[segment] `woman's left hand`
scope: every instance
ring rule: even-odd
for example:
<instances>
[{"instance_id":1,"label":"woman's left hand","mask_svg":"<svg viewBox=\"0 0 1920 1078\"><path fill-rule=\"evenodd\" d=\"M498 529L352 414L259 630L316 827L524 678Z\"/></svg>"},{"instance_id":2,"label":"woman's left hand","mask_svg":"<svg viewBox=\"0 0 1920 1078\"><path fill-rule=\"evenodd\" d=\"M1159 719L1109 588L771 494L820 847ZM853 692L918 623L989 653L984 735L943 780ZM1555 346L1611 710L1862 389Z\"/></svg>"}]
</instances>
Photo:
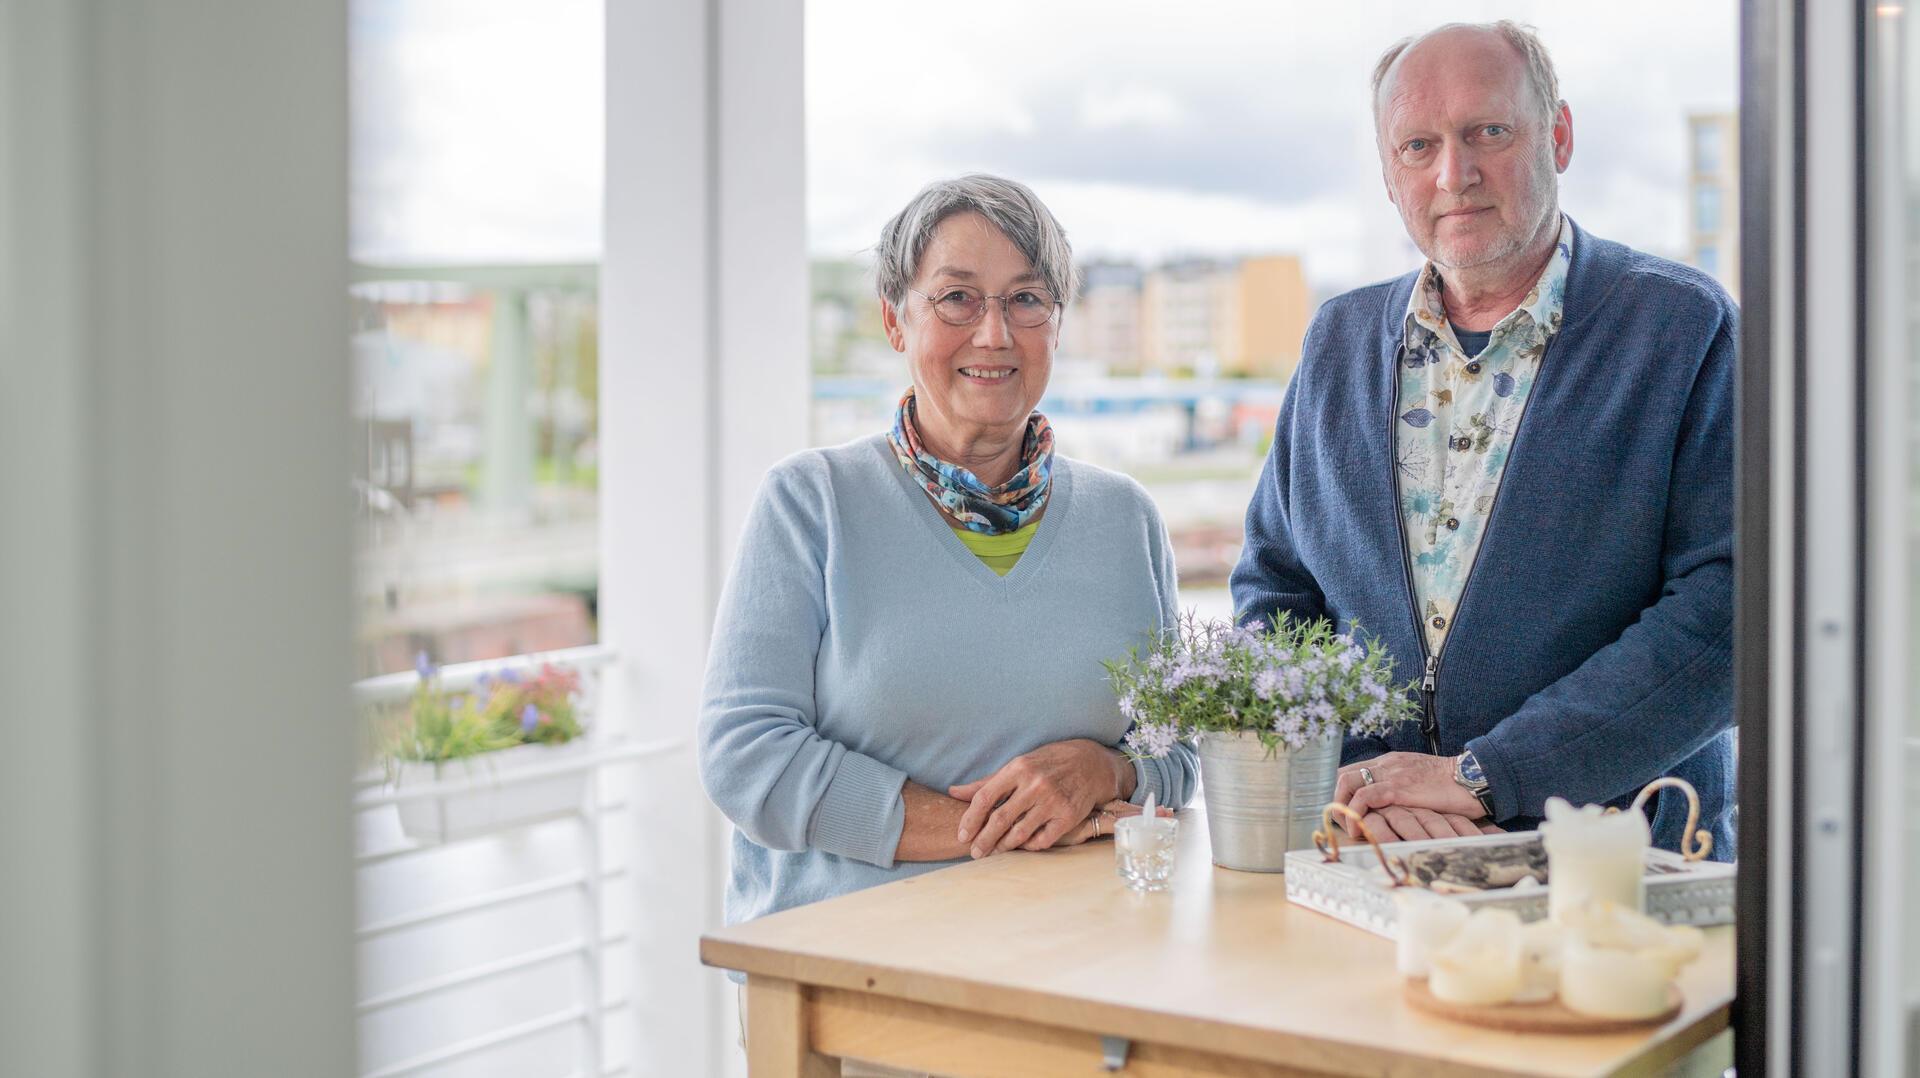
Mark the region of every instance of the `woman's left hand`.
<instances>
[{"instance_id":1,"label":"woman's left hand","mask_svg":"<svg viewBox=\"0 0 1920 1078\"><path fill-rule=\"evenodd\" d=\"M1020 848L1046 849L1087 821L1096 804L1128 797L1132 768L1118 752L1091 740L1077 739L1046 744L1007 763L989 777L949 789L949 796L971 802L960 822L958 841L971 844L970 853L975 859L997 852Z\"/></svg>"},{"instance_id":2,"label":"woman's left hand","mask_svg":"<svg viewBox=\"0 0 1920 1078\"><path fill-rule=\"evenodd\" d=\"M1078 845L1096 838L1113 836L1119 819L1141 815L1143 807L1124 800L1113 800L1104 804L1086 820L1069 830L1051 846L1060 848ZM1165 806L1157 806L1155 815L1161 818L1172 818L1175 810ZM1022 848L1035 851L1047 848L1039 845L1035 839Z\"/></svg>"}]
</instances>

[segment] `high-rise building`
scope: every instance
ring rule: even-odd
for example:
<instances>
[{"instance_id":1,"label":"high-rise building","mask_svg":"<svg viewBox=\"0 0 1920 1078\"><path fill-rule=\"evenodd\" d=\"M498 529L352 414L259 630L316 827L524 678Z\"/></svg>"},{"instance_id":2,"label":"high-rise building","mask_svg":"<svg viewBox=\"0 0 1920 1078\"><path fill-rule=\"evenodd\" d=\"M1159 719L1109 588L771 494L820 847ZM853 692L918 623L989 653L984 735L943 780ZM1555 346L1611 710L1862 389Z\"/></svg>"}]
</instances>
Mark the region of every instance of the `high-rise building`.
<instances>
[{"instance_id":1,"label":"high-rise building","mask_svg":"<svg viewBox=\"0 0 1920 1078\"><path fill-rule=\"evenodd\" d=\"M1305 330L1311 314L1309 292L1300 258L1292 255L1272 255L1244 259L1238 267L1237 337L1223 356L1223 372L1266 378L1289 378L1300 357Z\"/></svg>"},{"instance_id":2,"label":"high-rise building","mask_svg":"<svg viewBox=\"0 0 1920 1078\"><path fill-rule=\"evenodd\" d=\"M1194 260L1172 263L1148 273L1142 291L1142 348L1146 370L1212 376L1287 378L1297 363L1310 309L1309 293L1300 259L1291 255L1269 255L1228 262Z\"/></svg>"},{"instance_id":3,"label":"high-rise building","mask_svg":"<svg viewBox=\"0 0 1920 1078\"><path fill-rule=\"evenodd\" d=\"M1237 306L1235 266L1210 259L1187 259L1165 264L1145 274L1141 297L1142 370L1146 372L1210 377L1220 373L1224 349L1232 334L1228 327Z\"/></svg>"},{"instance_id":4,"label":"high-rise building","mask_svg":"<svg viewBox=\"0 0 1920 1078\"><path fill-rule=\"evenodd\" d=\"M1062 326L1059 353L1063 359L1092 361L1111 373L1137 374L1141 368L1141 326L1143 271L1136 263L1097 260L1082 267L1079 293Z\"/></svg>"},{"instance_id":5,"label":"high-rise building","mask_svg":"<svg viewBox=\"0 0 1920 1078\"><path fill-rule=\"evenodd\" d=\"M1737 114L1729 112L1695 113L1688 115L1687 262L1718 278L1737 299L1739 295L1739 151Z\"/></svg>"}]
</instances>

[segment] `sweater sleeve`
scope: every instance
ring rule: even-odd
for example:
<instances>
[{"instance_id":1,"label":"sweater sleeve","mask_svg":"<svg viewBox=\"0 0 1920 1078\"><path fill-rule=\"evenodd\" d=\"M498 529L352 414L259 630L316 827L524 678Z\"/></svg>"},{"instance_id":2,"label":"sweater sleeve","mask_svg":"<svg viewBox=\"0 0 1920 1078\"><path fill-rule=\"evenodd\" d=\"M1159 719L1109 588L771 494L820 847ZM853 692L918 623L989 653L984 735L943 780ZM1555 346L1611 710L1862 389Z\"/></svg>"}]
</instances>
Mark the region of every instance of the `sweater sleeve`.
<instances>
[{"instance_id":1,"label":"sweater sleeve","mask_svg":"<svg viewBox=\"0 0 1920 1078\"><path fill-rule=\"evenodd\" d=\"M1732 723L1732 392L1737 317L1729 312L1718 327L1696 379L1681 423L1670 474L1660 596L1616 641L1598 651L1570 673L1537 692L1487 734L1467 743L1489 777L1496 819L1542 815L1547 796L1564 796L1576 804L1604 801L1667 773Z\"/></svg>"},{"instance_id":2,"label":"sweater sleeve","mask_svg":"<svg viewBox=\"0 0 1920 1078\"><path fill-rule=\"evenodd\" d=\"M1301 367L1288 388L1275 429L1273 440L1245 517L1243 550L1229 578L1236 623L1260 621L1270 625L1275 614L1284 612L1295 619L1310 620L1327 617L1325 599L1316 581L1300 559L1290 524L1290 504L1287 487L1290 471L1290 452L1297 404L1308 359L1323 341L1318 317L1305 340Z\"/></svg>"},{"instance_id":3,"label":"sweater sleeve","mask_svg":"<svg viewBox=\"0 0 1920 1078\"><path fill-rule=\"evenodd\" d=\"M1184 807L1191 799L1197 783L1198 770L1197 755L1191 743L1177 742L1166 757L1135 759L1136 787L1130 802L1143 805L1149 793L1153 793L1156 804L1178 809ZM1158 593L1161 616L1158 630L1163 633L1177 628L1179 613L1176 566L1171 543L1164 521L1149 500L1147 507L1152 568Z\"/></svg>"},{"instance_id":4,"label":"sweater sleeve","mask_svg":"<svg viewBox=\"0 0 1920 1078\"><path fill-rule=\"evenodd\" d=\"M1301 387L1309 359L1325 346L1322 318L1317 316L1303 344L1301 365L1288 388L1277 423L1271 447L1246 514L1243 549L1229 580L1237 624L1258 621L1270 626L1280 612L1295 620L1310 621L1329 617L1323 592L1299 556L1290 523L1291 505L1288 488L1293 432ZM1342 763L1368 759L1389 751L1385 738L1349 736L1342 747Z\"/></svg>"},{"instance_id":5,"label":"sweater sleeve","mask_svg":"<svg viewBox=\"0 0 1920 1078\"><path fill-rule=\"evenodd\" d=\"M814 667L828 623L825 578L830 494L824 474L808 474L803 457L775 468L756 497L716 614L698 731L698 758L703 784L714 803L751 841L774 850L814 849L891 868L905 821L904 772L819 734L814 695Z\"/></svg>"}]
</instances>

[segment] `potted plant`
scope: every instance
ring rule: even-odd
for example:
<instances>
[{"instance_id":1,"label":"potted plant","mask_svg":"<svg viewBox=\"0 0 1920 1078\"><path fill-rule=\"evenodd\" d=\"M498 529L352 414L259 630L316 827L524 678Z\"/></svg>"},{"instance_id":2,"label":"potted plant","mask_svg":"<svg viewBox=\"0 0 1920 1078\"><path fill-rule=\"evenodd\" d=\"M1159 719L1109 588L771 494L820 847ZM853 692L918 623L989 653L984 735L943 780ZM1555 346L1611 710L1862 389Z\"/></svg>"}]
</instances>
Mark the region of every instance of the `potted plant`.
<instances>
[{"instance_id":1,"label":"potted plant","mask_svg":"<svg viewBox=\"0 0 1920 1078\"><path fill-rule=\"evenodd\" d=\"M513 780L513 771L547 764L585 750L584 731L576 712L580 676L576 671L545 665L529 676L510 670L481 676L471 692L451 692L441 684L438 670L422 654L416 662L421 680L403 708L375 711L376 743L386 767L389 785L402 790L410 785L447 783L458 787L447 792L399 800L397 806L404 833L418 841L444 841L577 809L584 803L587 787L585 768L534 779ZM467 782L474 778L495 780L490 784Z\"/></svg>"},{"instance_id":2,"label":"potted plant","mask_svg":"<svg viewBox=\"0 0 1920 1078\"><path fill-rule=\"evenodd\" d=\"M1407 686L1392 685L1393 661L1378 640L1337 633L1327 620L1295 621L1282 616L1271 629L1199 621L1190 614L1143 655L1136 649L1125 662L1106 663L1123 713L1136 724L1126 740L1129 753L1142 757L1164 756L1179 741L1192 741L1199 757L1214 864L1233 869L1283 873L1286 850L1309 847L1323 807L1332 800L1344 735L1379 735L1416 713Z\"/></svg>"}]
</instances>

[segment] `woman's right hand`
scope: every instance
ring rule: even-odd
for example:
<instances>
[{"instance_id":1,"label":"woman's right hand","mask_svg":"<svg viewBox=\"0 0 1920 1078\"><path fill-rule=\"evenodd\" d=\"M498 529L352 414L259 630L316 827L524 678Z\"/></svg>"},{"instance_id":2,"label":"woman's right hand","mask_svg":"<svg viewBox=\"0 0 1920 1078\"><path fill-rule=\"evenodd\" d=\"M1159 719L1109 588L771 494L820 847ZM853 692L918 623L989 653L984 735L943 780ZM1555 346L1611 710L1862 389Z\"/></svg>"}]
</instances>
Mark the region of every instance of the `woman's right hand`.
<instances>
[{"instance_id":1,"label":"woman's right hand","mask_svg":"<svg viewBox=\"0 0 1920 1078\"><path fill-rule=\"evenodd\" d=\"M1114 831L1114 824L1117 819L1141 814L1143 807L1124 800L1112 800L1096 807L1094 813L1049 845L1042 845L1038 836L1021 848L1029 850L1037 850L1078 845L1096 838L1096 828L1100 837L1110 837ZM1174 814L1171 808L1161 806L1156 809L1156 815L1166 819Z\"/></svg>"}]
</instances>

